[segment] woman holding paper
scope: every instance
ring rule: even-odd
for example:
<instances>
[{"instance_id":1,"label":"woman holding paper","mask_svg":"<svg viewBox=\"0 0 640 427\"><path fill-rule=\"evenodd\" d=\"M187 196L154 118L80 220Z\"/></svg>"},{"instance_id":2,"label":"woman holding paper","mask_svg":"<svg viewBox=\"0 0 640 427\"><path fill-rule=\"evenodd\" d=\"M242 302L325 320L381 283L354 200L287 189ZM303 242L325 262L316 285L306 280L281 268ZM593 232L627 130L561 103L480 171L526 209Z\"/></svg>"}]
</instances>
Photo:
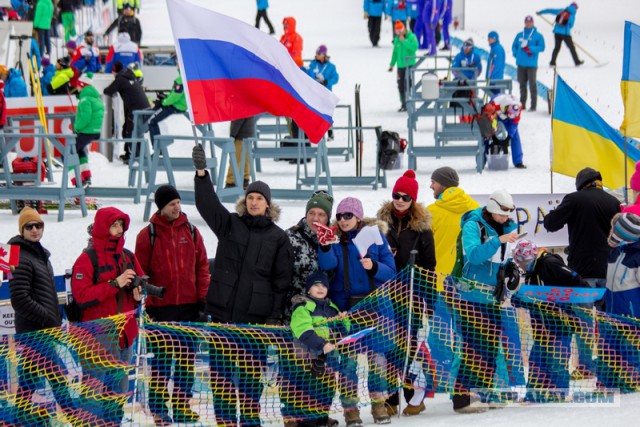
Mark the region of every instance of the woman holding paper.
<instances>
[{"instance_id":1,"label":"woman holding paper","mask_svg":"<svg viewBox=\"0 0 640 427\"><path fill-rule=\"evenodd\" d=\"M393 188L391 201L384 202L377 214L378 219L385 222L388 227L386 237L394 254L396 270L400 271L410 264L410 252L415 249L417 253L413 262L418 267L423 269L421 276L434 274L429 280L414 280L414 291L411 330L411 347L410 360L414 359L418 344L417 332L422 326L422 315L426 309L432 314L435 300L435 273L436 259L433 233L431 229L431 213L421 204L417 202L419 185L414 170L408 170L396 182ZM403 415L408 416L418 415L426 409L423 400L428 387L423 386L419 387L415 384L404 389L404 395L408 404L403 411ZM398 411L399 399L397 391L387 399L387 412L391 415L396 415ZM397 320L406 324L406 316ZM413 383L413 379L408 380Z\"/></svg>"},{"instance_id":2,"label":"woman holding paper","mask_svg":"<svg viewBox=\"0 0 640 427\"><path fill-rule=\"evenodd\" d=\"M330 299L338 306L341 311L351 309L385 282L392 279L396 274L395 262L384 234L387 225L372 218L364 218L362 203L357 198L347 197L340 202L336 210L337 228L319 227L318 236L320 247L318 254L318 263L321 270L333 273L329 294ZM352 322L362 327L375 325L377 331L372 333L362 342L358 344L359 351L366 351L370 357L368 386L372 405L372 415L376 423L388 423L390 419L384 405L387 390L386 375L385 345L388 339L385 320L392 319L393 315L387 316L383 307L388 300L382 293L374 299L360 303ZM357 405L357 386L356 363L354 358L344 369L348 384L354 385L341 396L347 426L356 426L362 423Z\"/></svg>"}]
</instances>

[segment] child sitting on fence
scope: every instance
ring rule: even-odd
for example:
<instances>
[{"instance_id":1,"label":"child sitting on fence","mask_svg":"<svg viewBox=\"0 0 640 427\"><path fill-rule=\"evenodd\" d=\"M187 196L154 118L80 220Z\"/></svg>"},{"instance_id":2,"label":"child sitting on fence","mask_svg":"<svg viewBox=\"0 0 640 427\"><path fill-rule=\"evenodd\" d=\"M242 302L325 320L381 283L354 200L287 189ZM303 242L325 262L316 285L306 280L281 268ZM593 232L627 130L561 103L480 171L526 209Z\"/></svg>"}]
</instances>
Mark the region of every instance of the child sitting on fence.
<instances>
[{"instance_id":1,"label":"child sitting on fence","mask_svg":"<svg viewBox=\"0 0 640 427\"><path fill-rule=\"evenodd\" d=\"M335 348L335 335L339 335L338 331L332 330L326 319L345 314L328 298L329 284L328 276L321 272L315 272L308 277L305 288L306 296L297 296L293 298L294 308L291 320L291 328L296 341L296 347L302 346L305 352L304 360L308 360L309 366L305 367L297 366L298 375L310 376L314 378L302 378L298 384L308 389L308 397L312 397L319 403L315 408L311 406L306 409L304 419L297 422L297 426L326 426L337 425L337 421L327 418L336 389L336 384L334 372L339 363L339 357ZM345 319L344 323L345 332L349 325ZM300 398L300 396L291 396L291 398ZM326 364L330 367L328 371Z\"/></svg>"}]
</instances>

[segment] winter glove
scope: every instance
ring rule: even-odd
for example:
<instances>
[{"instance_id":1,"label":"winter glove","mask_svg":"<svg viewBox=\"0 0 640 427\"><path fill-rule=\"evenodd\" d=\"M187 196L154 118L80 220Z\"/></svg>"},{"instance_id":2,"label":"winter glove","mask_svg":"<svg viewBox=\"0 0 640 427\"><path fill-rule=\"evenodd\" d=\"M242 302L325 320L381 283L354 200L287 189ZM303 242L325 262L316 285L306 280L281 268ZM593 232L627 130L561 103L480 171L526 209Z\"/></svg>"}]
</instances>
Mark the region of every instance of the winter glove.
<instances>
[{"instance_id":1,"label":"winter glove","mask_svg":"<svg viewBox=\"0 0 640 427\"><path fill-rule=\"evenodd\" d=\"M369 17L369 15L366 11L363 16L364 19L368 19Z\"/></svg>"},{"instance_id":2,"label":"winter glove","mask_svg":"<svg viewBox=\"0 0 640 427\"><path fill-rule=\"evenodd\" d=\"M338 242L338 238L335 234L338 228L337 226L333 227L328 227L319 223L314 223L317 229L316 233L318 238L319 243L323 246L332 244Z\"/></svg>"},{"instance_id":3,"label":"winter glove","mask_svg":"<svg viewBox=\"0 0 640 427\"><path fill-rule=\"evenodd\" d=\"M388 72L392 72L393 70L393 66L391 66L390 68L389 66Z\"/></svg>"},{"instance_id":4,"label":"winter glove","mask_svg":"<svg viewBox=\"0 0 640 427\"><path fill-rule=\"evenodd\" d=\"M536 15L540 16L541 15L540 11L536 11L536 13L535 11Z\"/></svg>"},{"instance_id":5,"label":"winter glove","mask_svg":"<svg viewBox=\"0 0 640 427\"><path fill-rule=\"evenodd\" d=\"M203 148L201 144L197 144L193 147L192 154L192 159L196 170L202 170L206 169L207 165L206 156Z\"/></svg>"},{"instance_id":6,"label":"winter glove","mask_svg":"<svg viewBox=\"0 0 640 427\"><path fill-rule=\"evenodd\" d=\"M325 374L326 364L327 358L325 354L321 354L316 358L311 361L310 373L313 377L317 378L322 376Z\"/></svg>"},{"instance_id":7,"label":"winter glove","mask_svg":"<svg viewBox=\"0 0 640 427\"><path fill-rule=\"evenodd\" d=\"M529 47L528 46L524 48L524 50L530 58L532 56L532 52L531 52Z\"/></svg>"}]
</instances>

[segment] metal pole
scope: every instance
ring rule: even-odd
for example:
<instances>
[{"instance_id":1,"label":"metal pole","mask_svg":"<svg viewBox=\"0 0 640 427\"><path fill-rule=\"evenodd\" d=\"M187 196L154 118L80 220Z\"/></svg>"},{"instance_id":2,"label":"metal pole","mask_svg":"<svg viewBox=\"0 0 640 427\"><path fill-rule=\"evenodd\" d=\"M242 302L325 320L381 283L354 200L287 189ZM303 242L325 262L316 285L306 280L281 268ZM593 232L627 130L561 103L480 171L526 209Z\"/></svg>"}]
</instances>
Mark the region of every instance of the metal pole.
<instances>
[{"instance_id":1,"label":"metal pole","mask_svg":"<svg viewBox=\"0 0 640 427\"><path fill-rule=\"evenodd\" d=\"M144 367L140 367L143 348L146 350L146 346L142 347L144 343L144 318L145 312L146 290L143 290L142 297L139 307L140 307L140 312L138 315L138 328L139 330L135 356L136 358L136 365L134 377L134 387L132 401L131 418L134 419L134 418L138 396L138 385L139 379L144 372Z\"/></svg>"},{"instance_id":2,"label":"metal pole","mask_svg":"<svg viewBox=\"0 0 640 427\"><path fill-rule=\"evenodd\" d=\"M407 331L406 336L407 348L405 356L401 385L401 389L404 386L409 366L409 355L411 351L411 331L412 321L411 323L413 306L414 288L415 261L418 251L414 249L410 251L409 262L410 267L409 288L409 299L407 307ZM402 399L398 396L399 407L398 413L398 417L400 417L402 412ZM416 353L417 355L417 348Z\"/></svg>"},{"instance_id":3,"label":"metal pole","mask_svg":"<svg viewBox=\"0 0 640 427\"><path fill-rule=\"evenodd\" d=\"M554 193L553 182L553 125L553 121L555 106L555 101L557 94L557 81L558 75L556 67L553 67L554 73L551 106L551 123L550 146L550 191L552 195Z\"/></svg>"}]
</instances>

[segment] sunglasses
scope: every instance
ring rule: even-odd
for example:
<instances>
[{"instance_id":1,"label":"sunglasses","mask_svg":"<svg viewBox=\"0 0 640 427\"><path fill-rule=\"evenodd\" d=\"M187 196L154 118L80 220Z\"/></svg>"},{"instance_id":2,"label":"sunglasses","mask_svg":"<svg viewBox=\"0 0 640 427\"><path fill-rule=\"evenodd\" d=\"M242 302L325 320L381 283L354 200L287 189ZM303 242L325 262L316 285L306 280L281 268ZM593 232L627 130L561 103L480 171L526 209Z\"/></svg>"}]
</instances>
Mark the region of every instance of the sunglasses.
<instances>
[{"instance_id":1,"label":"sunglasses","mask_svg":"<svg viewBox=\"0 0 640 427\"><path fill-rule=\"evenodd\" d=\"M354 216L354 214L349 212L345 213L340 213L336 214L336 217L338 221L343 220L341 219L347 220L351 220Z\"/></svg>"},{"instance_id":2,"label":"sunglasses","mask_svg":"<svg viewBox=\"0 0 640 427\"><path fill-rule=\"evenodd\" d=\"M493 198L489 199L492 200L499 206L499 208L504 212L513 212L515 209L516 208L508 207L502 205Z\"/></svg>"},{"instance_id":3,"label":"sunglasses","mask_svg":"<svg viewBox=\"0 0 640 427\"><path fill-rule=\"evenodd\" d=\"M392 198L395 200L398 200L403 199L401 200L405 202L409 202L413 199L412 198L411 196L406 194L402 195L400 193L396 192L392 194Z\"/></svg>"},{"instance_id":4,"label":"sunglasses","mask_svg":"<svg viewBox=\"0 0 640 427\"><path fill-rule=\"evenodd\" d=\"M24 229L28 231L30 231L34 229L35 228L38 230L42 229L44 226L44 224L39 222L40 223L33 223L24 225Z\"/></svg>"}]
</instances>

